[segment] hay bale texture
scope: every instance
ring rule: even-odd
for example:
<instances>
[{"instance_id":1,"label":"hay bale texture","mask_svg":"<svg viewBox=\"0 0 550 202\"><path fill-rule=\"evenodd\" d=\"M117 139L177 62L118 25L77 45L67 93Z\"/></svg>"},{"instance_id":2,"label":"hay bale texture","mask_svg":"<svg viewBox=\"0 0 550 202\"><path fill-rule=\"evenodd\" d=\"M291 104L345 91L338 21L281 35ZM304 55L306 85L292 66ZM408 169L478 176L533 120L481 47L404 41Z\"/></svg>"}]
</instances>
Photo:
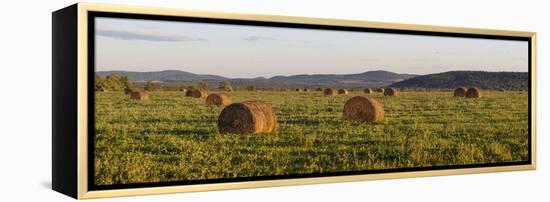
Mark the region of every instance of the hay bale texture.
<instances>
[{"instance_id":1,"label":"hay bale texture","mask_svg":"<svg viewBox=\"0 0 550 202\"><path fill-rule=\"evenodd\" d=\"M225 106L230 104L231 102L230 98L224 93L212 93L206 97L206 104L210 105L214 105Z\"/></svg>"},{"instance_id":2,"label":"hay bale texture","mask_svg":"<svg viewBox=\"0 0 550 202\"><path fill-rule=\"evenodd\" d=\"M218 119L218 132L222 134L230 133L233 134L244 134L264 132L271 132L276 130L276 116L269 104L265 102L256 100L252 100L250 101L246 101L229 105L223 109Z\"/></svg>"},{"instance_id":3,"label":"hay bale texture","mask_svg":"<svg viewBox=\"0 0 550 202\"><path fill-rule=\"evenodd\" d=\"M192 89L187 91L186 92L186 96L189 97L199 98L204 97L207 95L206 91L197 89Z\"/></svg>"},{"instance_id":4,"label":"hay bale texture","mask_svg":"<svg viewBox=\"0 0 550 202\"><path fill-rule=\"evenodd\" d=\"M453 96L456 97L464 97L466 96L467 88L465 87L458 87L460 88L456 88L454 91Z\"/></svg>"},{"instance_id":5,"label":"hay bale texture","mask_svg":"<svg viewBox=\"0 0 550 202\"><path fill-rule=\"evenodd\" d=\"M343 110L343 114L342 119L348 121L352 121L364 123L365 122L376 122L382 120L384 116L384 110L381 104L374 99L366 96L355 96L348 100L345 104Z\"/></svg>"},{"instance_id":6,"label":"hay bale texture","mask_svg":"<svg viewBox=\"0 0 550 202\"><path fill-rule=\"evenodd\" d=\"M304 88L303 91L305 92L309 92L311 90L307 88Z\"/></svg>"},{"instance_id":7,"label":"hay bale texture","mask_svg":"<svg viewBox=\"0 0 550 202\"><path fill-rule=\"evenodd\" d=\"M373 90L369 88L365 88L367 89L364 89L364 93L368 94L372 94L373 92Z\"/></svg>"},{"instance_id":8,"label":"hay bale texture","mask_svg":"<svg viewBox=\"0 0 550 202\"><path fill-rule=\"evenodd\" d=\"M480 98L482 97L482 93L480 89L476 87L472 87L468 88L468 89L466 93L466 97L469 98Z\"/></svg>"},{"instance_id":9,"label":"hay bale texture","mask_svg":"<svg viewBox=\"0 0 550 202\"><path fill-rule=\"evenodd\" d=\"M326 88L324 91L324 95L329 96L333 96L337 95L337 90L333 88Z\"/></svg>"},{"instance_id":10,"label":"hay bale texture","mask_svg":"<svg viewBox=\"0 0 550 202\"><path fill-rule=\"evenodd\" d=\"M379 88L375 90L380 93L384 93L385 89L383 88Z\"/></svg>"},{"instance_id":11,"label":"hay bale texture","mask_svg":"<svg viewBox=\"0 0 550 202\"><path fill-rule=\"evenodd\" d=\"M137 91L133 91L131 92L130 93L130 98L136 100L143 100L141 101L147 100L149 99L148 95L144 92Z\"/></svg>"},{"instance_id":12,"label":"hay bale texture","mask_svg":"<svg viewBox=\"0 0 550 202\"><path fill-rule=\"evenodd\" d=\"M124 88L124 93L128 95L133 92L136 91L137 91L137 90L129 88Z\"/></svg>"},{"instance_id":13,"label":"hay bale texture","mask_svg":"<svg viewBox=\"0 0 550 202\"><path fill-rule=\"evenodd\" d=\"M399 94L397 88L388 88L384 89L384 96L397 96Z\"/></svg>"},{"instance_id":14,"label":"hay bale texture","mask_svg":"<svg viewBox=\"0 0 550 202\"><path fill-rule=\"evenodd\" d=\"M349 93L347 89L342 89L344 88L338 90L338 94L348 94Z\"/></svg>"}]
</instances>

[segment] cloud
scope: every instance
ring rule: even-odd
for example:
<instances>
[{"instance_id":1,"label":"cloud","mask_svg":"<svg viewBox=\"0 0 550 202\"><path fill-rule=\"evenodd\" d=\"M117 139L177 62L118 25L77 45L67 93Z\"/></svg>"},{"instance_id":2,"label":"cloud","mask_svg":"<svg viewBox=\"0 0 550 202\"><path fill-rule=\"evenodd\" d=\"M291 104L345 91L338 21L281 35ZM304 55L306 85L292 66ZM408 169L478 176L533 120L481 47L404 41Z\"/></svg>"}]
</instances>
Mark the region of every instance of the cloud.
<instances>
[{"instance_id":1,"label":"cloud","mask_svg":"<svg viewBox=\"0 0 550 202\"><path fill-rule=\"evenodd\" d=\"M251 42L255 42L261 40L275 40L275 39L267 37L266 37L250 36L243 39L243 40Z\"/></svg>"},{"instance_id":2,"label":"cloud","mask_svg":"<svg viewBox=\"0 0 550 202\"><path fill-rule=\"evenodd\" d=\"M167 33L139 30L122 29L104 26L100 26L96 28L96 34L99 36L109 37L112 38L126 40L142 40L146 41L169 42L180 42L185 41L189 42L198 41L208 41L203 38L197 38L181 35Z\"/></svg>"},{"instance_id":3,"label":"cloud","mask_svg":"<svg viewBox=\"0 0 550 202\"><path fill-rule=\"evenodd\" d=\"M250 42L267 41L275 41L289 43L298 43L302 44L309 43L309 41L299 40L286 40L273 38L269 37L254 36L251 36L241 39Z\"/></svg>"}]
</instances>

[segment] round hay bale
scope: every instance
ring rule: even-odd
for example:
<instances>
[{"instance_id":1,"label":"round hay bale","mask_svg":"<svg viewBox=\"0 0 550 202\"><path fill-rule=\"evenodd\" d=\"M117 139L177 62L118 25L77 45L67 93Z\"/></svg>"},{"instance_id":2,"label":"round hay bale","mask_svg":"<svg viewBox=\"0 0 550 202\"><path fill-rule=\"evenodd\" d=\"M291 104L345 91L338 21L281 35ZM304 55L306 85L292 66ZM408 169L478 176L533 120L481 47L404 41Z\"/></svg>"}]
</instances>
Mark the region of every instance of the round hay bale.
<instances>
[{"instance_id":1,"label":"round hay bale","mask_svg":"<svg viewBox=\"0 0 550 202\"><path fill-rule=\"evenodd\" d=\"M231 133L232 134L244 134L275 131L276 127L276 116L269 104L262 101L253 100L230 104L224 108L219 116L217 125L218 127L218 132L221 134Z\"/></svg>"},{"instance_id":2,"label":"round hay bale","mask_svg":"<svg viewBox=\"0 0 550 202\"><path fill-rule=\"evenodd\" d=\"M338 90L338 94L348 94L349 93L347 89L342 89L344 88Z\"/></svg>"},{"instance_id":3,"label":"round hay bale","mask_svg":"<svg viewBox=\"0 0 550 202\"><path fill-rule=\"evenodd\" d=\"M373 92L373 90L369 88L365 88L367 89L364 89L364 93L368 94L372 94Z\"/></svg>"},{"instance_id":4,"label":"round hay bale","mask_svg":"<svg viewBox=\"0 0 550 202\"><path fill-rule=\"evenodd\" d=\"M316 91L323 91L323 88L316 88Z\"/></svg>"},{"instance_id":5,"label":"round hay bale","mask_svg":"<svg viewBox=\"0 0 550 202\"><path fill-rule=\"evenodd\" d=\"M466 95L467 88L465 87L458 87L460 88L456 88L454 91L454 97L465 97Z\"/></svg>"},{"instance_id":6,"label":"round hay bale","mask_svg":"<svg viewBox=\"0 0 550 202\"><path fill-rule=\"evenodd\" d=\"M137 90L129 88L124 88L124 93L128 95L132 92Z\"/></svg>"},{"instance_id":7,"label":"round hay bale","mask_svg":"<svg viewBox=\"0 0 550 202\"><path fill-rule=\"evenodd\" d=\"M366 96L355 96L348 100L345 104L343 110L343 120L361 122L376 122L382 120L384 116L384 110L381 104L374 99Z\"/></svg>"},{"instance_id":8,"label":"round hay bale","mask_svg":"<svg viewBox=\"0 0 550 202\"><path fill-rule=\"evenodd\" d=\"M324 95L329 96L333 96L337 95L337 90L333 88L326 88L324 91Z\"/></svg>"},{"instance_id":9,"label":"round hay bale","mask_svg":"<svg viewBox=\"0 0 550 202\"><path fill-rule=\"evenodd\" d=\"M128 94L130 94L130 98L136 100L147 100L149 99L148 95L144 92L137 91L133 91Z\"/></svg>"},{"instance_id":10,"label":"round hay bale","mask_svg":"<svg viewBox=\"0 0 550 202\"><path fill-rule=\"evenodd\" d=\"M305 92L309 92L311 90L307 88L304 88L303 91Z\"/></svg>"},{"instance_id":11,"label":"round hay bale","mask_svg":"<svg viewBox=\"0 0 550 202\"><path fill-rule=\"evenodd\" d=\"M224 93L211 93L213 94L209 94L206 98L206 104L211 105L218 105L225 106L230 104L231 102L230 98Z\"/></svg>"},{"instance_id":12,"label":"round hay bale","mask_svg":"<svg viewBox=\"0 0 550 202\"><path fill-rule=\"evenodd\" d=\"M192 89L185 91L185 96L188 97L192 97L193 94L192 93L193 89Z\"/></svg>"},{"instance_id":13,"label":"round hay bale","mask_svg":"<svg viewBox=\"0 0 550 202\"><path fill-rule=\"evenodd\" d=\"M398 91L397 88L387 88L385 89L384 90L384 96L396 96L398 95Z\"/></svg>"},{"instance_id":14,"label":"round hay bale","mask_svg":"<svg viewBox=\"0 0 550 202\"><path fill-rule=\"evenodd\" d=\"M301 92L303 90L300 88L296 88L295 91L297 92Z\"/></svg>"},{"instance_id":15,"label":"round hay bale","mask_svg":"<svg viewBox=\"0 0 550 202\"><path fill-rule=\"evenodd\" d=\"M377 92L384 93L385 89L383 88L380 88L376 89Z\"/></svg>"},{"instance_id":16,"label":"round hay bale","mask_svg":"<svg viewBox=\"0 0 550 202\"><path fill-rule=\"evenodd\" d=\"M205 97L207 94L204 90L194 89L190 90L189 89L186 93L187 98L188 97L192 97L197 98Z\"/></svg>"},{"instance_id":17,"label":"round hay bale","mask_svg":"<svg viewBox=\"0 0 550 202\"><path fill-rule=\"evenodd\" d=\"M479 88L475 87L472 87L468 88L468 89L466 93L466 97L469 98L481 98L482 96L481 90Z\"/></svg>"}]
</instances>

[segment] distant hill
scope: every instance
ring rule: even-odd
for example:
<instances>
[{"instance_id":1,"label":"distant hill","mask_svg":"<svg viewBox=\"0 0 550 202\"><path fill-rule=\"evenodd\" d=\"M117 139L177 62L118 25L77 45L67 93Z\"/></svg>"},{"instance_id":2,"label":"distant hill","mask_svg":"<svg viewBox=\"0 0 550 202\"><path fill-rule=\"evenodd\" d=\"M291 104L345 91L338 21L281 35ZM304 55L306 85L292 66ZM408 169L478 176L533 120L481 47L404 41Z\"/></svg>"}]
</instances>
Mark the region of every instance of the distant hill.
<instances>
[{"instance_id":1,"label":"distant hill","mask_svg":"<svg viewBox=\"0 0 550 202\"><path fill-rule=\"evenodd\" d=\"M254 85L259 88L296 87L372 87L385 86L414 77L417 75L405 74L399 74L391 72L378 70L379 71L369 71L357 74L319 74L283 76L275 76L271 78L258 77L249 79L247 78L228 78L220 76L195 74L188 72L173 70L166 70L168 71L148 72L110 71L96 72L96 74L103 77L109 75L126 76L133 81L147 81L151 80L167 82L192 83L192 82L205 81L209 86L216 85L218 81L230 80L233 85Z\"/></svg>"},{"instance_id":2,"label":"distant hill","mask_svg":"<svg viewBox=\"0 0 550 202\"><path fill-rule=\"evenodd\" d=\"M291 83L296 85L325 86L338 86L361 87L372 86L370 87L384 86L410 78L411 78L417 75L403 74L399 74L387 71L378 70L376 71L370 71L362 73L356 74L344 74L340 75L336 74L320 74L304 75L282 76L277 76L270 78L270 80L280 82L287 83Z\"/></svg>"},{"instance_id":3,"label":"distant hill","mask_svg":"<svg viewBox=\"0 0 550 202\"><path fill-rule=\"evenodd\" d=\"M495 72L473 71L451 71L441 73L419 76L391 84L390 87L407 88L455 88L461 86L472 86L479 87L483 89L495 89L518 90L528 90L529 78L527 72Z\"/></svg>"},{"instance_id":4,"label":"distant hill","mask_svg":"<svg viewBox=\"0 0 550 202\"><path fill-rule=\"evenodd\" d=\"M186 81L190 82L207 81L211 80L214 81L227 80L227 78L219 76L213 75L206 75L196 74L188 72L176 70L164 70L166 71L143 72L121 71L102 71L96 72L96 74L103 77L108 75L127 76L130 80L135 81L150 81L148 80L169 82L178 81Z\"/></svg>"}]
</instances>

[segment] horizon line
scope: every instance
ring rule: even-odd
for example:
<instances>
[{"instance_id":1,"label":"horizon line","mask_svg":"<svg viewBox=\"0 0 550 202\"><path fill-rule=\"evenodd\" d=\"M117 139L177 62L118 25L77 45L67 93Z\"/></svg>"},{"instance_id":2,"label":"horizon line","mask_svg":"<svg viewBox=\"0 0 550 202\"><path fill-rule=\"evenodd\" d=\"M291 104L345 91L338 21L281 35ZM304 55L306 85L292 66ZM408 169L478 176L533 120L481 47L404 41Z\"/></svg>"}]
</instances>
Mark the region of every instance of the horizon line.
<instances>
[{"instance_id":1,"label":"horizon line","mask_svg":"<svg viewBox=\"0 0 550 202\"><path fill-rule=\"evenodd\" d=\"M378 72L380 71L393 73L398 74L402 74L422 76L428 75L445 73L450 72L479 72L502 73L529 73L529 71L495 71L473 70L456 70L448 71L433 73L426 74L410 73L401 73L385 70L377 69L379 70L373 70L354 73L329 73L307 74L303 74L281 75L277 75L269 77L264 76L248 77L232 77L224 76L216 74L209 73L201 74L188 71L172 69L164 69L166 70L146 71L140 71L118 70L107 70L95 71L95 73L102 72L124 72L143 73L164 72L171 71L184 72L193 74L198 75L207 75L223 77L229 79L246 79L265 78L270 79L276 77L283 76L288 77L293 76L306 75L310 76L315 75L348 75L361 74L371 72Z\"/></svg>"}]
</instances>

